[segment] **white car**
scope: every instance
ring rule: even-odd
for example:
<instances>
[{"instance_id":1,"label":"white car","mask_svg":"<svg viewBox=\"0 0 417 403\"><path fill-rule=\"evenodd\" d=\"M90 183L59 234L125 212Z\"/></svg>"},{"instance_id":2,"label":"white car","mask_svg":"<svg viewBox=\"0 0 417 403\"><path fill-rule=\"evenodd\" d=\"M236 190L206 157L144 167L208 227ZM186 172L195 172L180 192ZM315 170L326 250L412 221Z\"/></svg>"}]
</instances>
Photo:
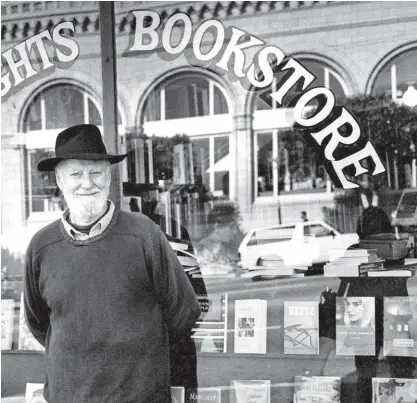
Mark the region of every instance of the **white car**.
<instances>
[{"instance_id":1,"label":"white car","mask_svg":"<svg viewBox=\"0 0 417 403\"><path fill-rule=\"evenodd\" d=\"M305 222L253 229L248 232L241 243L238 250L242 267L248 269L258 265L262 257L273 255L283 260L286 265L304 265L309 266L313 264L329 262L329 252L332 251L332 261L335 255L342 256L347 248L360 242L357 233L342 234L334 228L322 221L307 221Z\"/></svg>"}]
</instances>

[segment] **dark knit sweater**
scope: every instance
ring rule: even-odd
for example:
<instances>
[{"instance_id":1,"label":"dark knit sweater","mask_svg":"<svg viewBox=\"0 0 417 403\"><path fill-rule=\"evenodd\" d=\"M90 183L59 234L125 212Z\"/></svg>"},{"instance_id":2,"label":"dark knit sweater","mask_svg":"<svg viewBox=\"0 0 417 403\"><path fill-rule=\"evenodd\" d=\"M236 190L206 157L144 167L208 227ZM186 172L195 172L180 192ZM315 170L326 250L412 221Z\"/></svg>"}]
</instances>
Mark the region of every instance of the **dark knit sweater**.
<instances>
[{"instance_id":1,"label":"dark knit sweater","mask_svg":"<svg viewBox=\"0 0 417 403\"><path fill-rule=\"evenodd\" d=\"M200 310L195 294L176 256L160 229L150 220L141 214L126 213L116 209L109 225L102 234L84 241L73 240L65 230L60 220L49 225L36 234L29 245L26 257L24 299L27 322L36 339L46 347L46 374L44 396L49 403L154 403L171 402L168 335L187 335L199 316Z\"/></svg>"}]
</instances>

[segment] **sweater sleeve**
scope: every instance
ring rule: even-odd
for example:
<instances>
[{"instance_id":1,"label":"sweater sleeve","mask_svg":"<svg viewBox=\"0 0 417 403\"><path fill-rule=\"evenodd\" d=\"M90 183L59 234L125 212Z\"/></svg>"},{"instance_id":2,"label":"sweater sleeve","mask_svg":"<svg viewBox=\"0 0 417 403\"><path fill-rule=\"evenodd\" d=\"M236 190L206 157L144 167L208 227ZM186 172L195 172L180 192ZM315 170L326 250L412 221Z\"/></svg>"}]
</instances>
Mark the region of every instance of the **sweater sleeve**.
<instances>
[{"instance_id":1,"label":"sweater sleeve","mask_svg":"<svg viewBox=\"0 0 417 403\"><path fill-rule=\"evenodd\" d=\"M193 288L178 259L162 232L157 229L153 247L153 283L156 295L161 305L166 323L170 334L177 336L185 335L190 333L200 314L200 307Z\"/></svg>"},{"instance_id":2,"label":"sweater sleeve","mask_svg":"<svg viewBox=\"0 0 417 403\"><path fill-rule=\"evenodd\" d=\"M49 309L41 296L39 288L39 281L40 267L33 255L31 245L29 245L26 255L25 265L24 288L24 299L25 318L29 329L37 341L44 346L45 346L47 332L49 325Z\"/></svg>"}]
</instances>

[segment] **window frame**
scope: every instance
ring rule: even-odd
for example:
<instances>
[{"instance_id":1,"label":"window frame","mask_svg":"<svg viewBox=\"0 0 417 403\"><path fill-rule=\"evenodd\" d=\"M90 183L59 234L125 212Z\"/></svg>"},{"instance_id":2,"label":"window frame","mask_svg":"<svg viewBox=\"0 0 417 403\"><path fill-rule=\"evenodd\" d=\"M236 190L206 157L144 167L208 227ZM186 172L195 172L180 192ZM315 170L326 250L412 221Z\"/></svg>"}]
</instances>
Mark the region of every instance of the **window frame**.
<instances>
[{"instance_id":1,"label":"window frame","mask_svg":"<svg viewBox=\"0 0 417 403\"><path fill-rule=\"evenodd\" d=\"M215 138L228 138L229 153L222 158L222 159L227 157L231 155L230 148L230 139L231 133L225 133L221 134L210 135L200 136L194 136L189 138L192 143L195 141L209 139L209 167L206 169L210 172L205 172L208 174L209 180L208 180L210 192L216 197L220 197L224 196L223 191L215 189L215 173L217 172L211 169L216 165L215 158ZM228 171L229 173L229 179L230 177L230 167ZM223 172L222 170L218 172ZM220 159L218 162L222 160Z\"/></svg>"}]
</instances>

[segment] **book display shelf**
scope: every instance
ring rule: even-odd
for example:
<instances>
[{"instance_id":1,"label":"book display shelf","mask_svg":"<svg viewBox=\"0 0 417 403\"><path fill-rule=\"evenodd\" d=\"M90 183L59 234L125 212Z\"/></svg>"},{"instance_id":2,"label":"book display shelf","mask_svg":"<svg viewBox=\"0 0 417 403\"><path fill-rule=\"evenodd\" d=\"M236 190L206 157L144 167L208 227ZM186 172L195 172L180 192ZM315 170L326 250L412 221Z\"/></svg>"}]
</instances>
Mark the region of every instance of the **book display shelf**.
<instances>
[{"instance_id":1,"label":"book display shelf","mask_svg":"<svg viewBox=\"0 0 417 403\"><path fill-rule=\"evenodd\" d=\"M315 396L333 402L354 402L355 378L354 355L372 355L375 351L375 297L336 297L334 320L324 326L334 327L334 338L320 334L322 316L321 295L325 289L338 290L341 278L317 276L279 278L255 281L251 278L242 277L238 270L225 277L218 276L204 277L208 296L199 296L203 317L196 325L193 336L197 347L198 390L186 390L178 385L172 390L173 402L206 402L238 403L251 401L288 403L311 401L305 396ZM6 397L26 394L26 383L38 384L43 382L44 360L43 349L33 340L23 321L20 288L15 286L16 291L2 300L2 394ZM414 379L391 378L385 361L388 356L417 357L417 283L415 275L394 280L406 282L410 297L385 297L384 302L384 341L378 372L381 376L373 380L374 390L374 403L382 402L377 392L384 387L393 389L406 403L417 389ZM362 313L363 324L356 327L350 324L358 312ZM193 262L180 257L185 269L189 269ZM395 278L385 277L381 281L388 282ZM181 248L172 244L180 255ZM371 282L376 279L363 279Z\"/></svg>"}]
</instances>

